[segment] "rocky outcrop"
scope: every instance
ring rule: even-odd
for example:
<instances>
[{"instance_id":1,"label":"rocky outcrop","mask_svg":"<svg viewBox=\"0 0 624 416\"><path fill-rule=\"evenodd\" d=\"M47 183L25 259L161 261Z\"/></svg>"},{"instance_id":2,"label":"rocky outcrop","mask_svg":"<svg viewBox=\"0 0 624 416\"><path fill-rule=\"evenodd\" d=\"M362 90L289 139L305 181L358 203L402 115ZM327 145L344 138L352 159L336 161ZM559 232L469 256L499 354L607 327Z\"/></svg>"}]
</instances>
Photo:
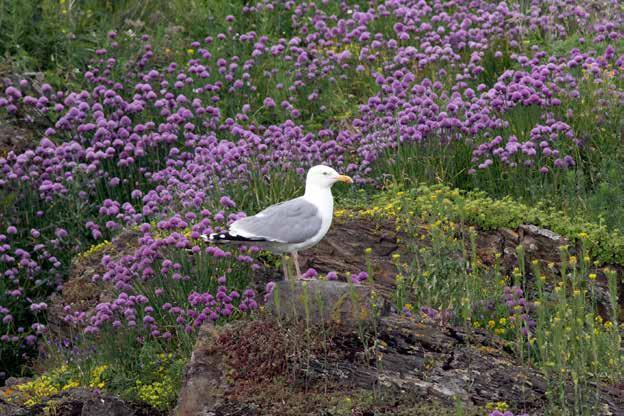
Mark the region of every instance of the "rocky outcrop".
<instances>
[{"instance_id":1,"label":"rocky outcrop","mask_svg":"<svg viewBox=\"0 0 624 416\"><path fill-rule=\"evenodd\" d=\"M394 253L406 254L408 245L422 246L431 244L427 238L422 240L411 238L403 232L395 231L396 227L392 220L381 221L355 217L347 219L338 218L323 241L313 248L300 254L303 269L311 267L322 273L332 271L357 273L372 265L377 283L393 285L396 272L391 258ZM493 264L495 256L498 252L502 256L500 262L507 272L517 265L516 248L522 244L527 254L527 259L558 264L560 260L559 247L570 243L565 238L548 230L527 223L514 230L505 228L497 230L475 230L477 234L476 243L478 256L486 264ZM371 251L366 257L364 253L368 247Z\"/></svg>"},{"instance_id":2,"label":"rocky outcrop","mask_svg":"<svg viewBox=\"0 0 624 416\"><path fill-rule=\"evenodd\" d=\"M464 409L483 410L488 402L505 402L514 406L516 411L536 415L543 414L546 406L546 380L539 372L517 361L504 342L485 332L466 331L462 328L438 325L430 321L402 316L380 314L366 321L315 319L310 324L300 320L302 314L310 314L310 307L297 300L291 304L290 320L278 319L274 304L268 306L274 316L224 327L206 327L200 337L187 370L176 414L183 416L274 415L340 414L331 399L348 396L352 398L350 414L376 414L382 411L408 409L412 406L430 404L451 410L459 401ZM596 399L605 410L604 414L624 414L624 392L599 388ZM342 285L336 282L317 282L317 293L333 295L342 291ZM307 283L296 282L290 293L300 294ZM324 299L324 304L330 304L329 299Z\"/></svg>"},{"instance_id":3,"label":"rocky outcrop","mask_svg":"<svg viewBox=\"0 0 624 416\"><path fill-rule=\"evenodd\" d=\"M215 342L219 337L220 331L215 326L204 326L194 349L192 356L185 373L185 382L178 399L176 414L182 416L208 416L215 415L217 410L225 404L226 396L229 386L226 377L227 373L223 355L219 353L219 349ZM220 330L225 331L226 327Z\"/></svg>"},{"instance_id":4,"label":"rocky outcrop","mask_svg":"<svg viewBox=\"0 0 624 416\"><path fill-rule=\"evenodd\" d=\"M425 415L450 414L459 402L466 414L485 414L485 404L496 402L512 404L517 414L543 415L547 404L546 381L541 373L516 359L510 346L490 333L439 325L431 321L389 314L383 301L374 307L365 301L375 292L383 298L390 298L394 290L396 270L392 257L396 252L402 256L411 254L405 247L431 244L428 240L408 239L407 235L396 231L392 221L373 222L362 218L338 219L325 239L316 247L300 255L303 269L311 267L321 274L338 271L344 281L347 273L371 270L373 279L363 287L357 287L358 297L346 296L355 289L347 283L318 281L308 282L278 282L276 295L269 296L266 310L272 315L260 321L240 323L224 328L209 328L203 332L188 368L176 415L285 415L394 414ZM522 246L526 254L525 261L537 260L545 267L549 263L559 264L559 246L570 243L559 235L532 225L522 225L518 229L476 230L477 255L484 264L494 264L497 252L504 272L509 273L518 265L517 247ZM624 414L624 391L602 385L594 399L606 415ZM273 362L270 371L242 371L250 377L230 376L244 368L263 368L263 362ZM362 305L378 314L361 314ZM349 403L340 402L340 397L350 397ZM233 350L222 345L237 345ZM224 339L237 341L224 344Z\"/></svg>"},{"instance_id":5,"label":"rocky outcrop","mask_svg":"<svg viewBox=\"0 0 624 416\"><path fill-rule=\"evenodd\" d=\"M427 238L421 239L410 237L404 233L396 230L394 222L390 219L383 221L357 217L351 218L337 218L326 237L315 247L300 254L301 268L305 270L311 267L323 275L335 270L344 281L346 272L352 274L371 269L376 290L388 298L394 291L397 270L392 259L392 254L413 255L407 247L429 246L431 241ZM523 246L525 253L526 271L531 271L530 262L536 259L541 265L541 269L545 270L549 264L554 264L553 274L558 277L560 260L560 246L569 245L570 254L578 254L577 249L566 238L549 230L529 224L524 224L515 229L502 228L497 230L488 230L476 229L476 245L478 258L486 265L490 266L494 264L497 253L501 256L498 260L503 274L510 274L518 264L517 246ZM609 308L609 303L606 277L602 270L604 266L608 266L617 270L620 276L624 271L621 266L612 265L601 265L592 269L597 275L597 293L600 311L607 319ZM619 282L619 299L624 300L624 281ZM620 321L624 320L624 303L620 303ZM370 249L370 253L364 255L366 249Z\"/></svg>"},{"instance_id":6,"label":"rocky outcrop","mask_svg":"<svg viewBox=\"0 0 624 416\"><path fill-rule=\"evenodd\" d=\"M390 220L383 221L360 218L351 219L337 218L325 238L314 248L302 252L299 256L302 270L313 268L321 274L326 274L332 271L337 272L343 281L347 273L355 274L366 270L370 267L378 289L383 293L389 295L393 289L397 272L392 260L392 254L403 251L399 243L399 238L406 242L407 236L400 232L396 232L394 222ZM370 253L364 256L365 249L370 249Z\"/></svg>"},{"instance_id":7,"label":"rocky outcrop","mask_svg":"<svg viewBox=\"0 0 624 416\"><path fill-rule=\"evenodd\" d=\"M279 320L293 320L305 322L309 324L340 325L352 327L374 321L380 316L389 314L389 305L383 298L377 295L368 287L345 282L328 282L317 280L307 281L282 281L277 283L266 305L267 310Z\"/></svg>"},{"instance_id":8,"label":"rocky outcrop","mask_svg":"<svg viewBox=\"0 0 624 416\"><path fill-rule=\"evenodd\" d=\"M381 298L374 296L370 288L343 282L312 281L282 281L277 284L266 305L266 319L248 322L239 322L222 327L203 325L186 371L175 414L179 416L210 416L236 414L266 414L258 403L248 402L245 398L260 394L256 387L265 384L269 385L288 376L290 369L297 375L290 382L301 385L311 376L318 377L323 374L314 374L315 370L305 376L303 367L301 362L319 354L326 345L318 334L331 332L316 331L320 328L337 328L361 331L376 325L380 317L389 312Z\"/></svg>"}]
</instances>

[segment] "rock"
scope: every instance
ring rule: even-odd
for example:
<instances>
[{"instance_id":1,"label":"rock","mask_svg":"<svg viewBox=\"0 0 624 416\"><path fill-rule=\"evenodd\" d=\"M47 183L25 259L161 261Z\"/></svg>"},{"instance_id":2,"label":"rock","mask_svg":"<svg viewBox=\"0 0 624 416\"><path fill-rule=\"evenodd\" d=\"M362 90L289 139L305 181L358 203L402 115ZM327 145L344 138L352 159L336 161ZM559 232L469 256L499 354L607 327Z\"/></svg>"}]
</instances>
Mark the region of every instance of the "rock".
<instances>
[{"instance_id":1,"label":"rock","mask_svg":"<svg viewBox=\"0 0 624 416\"><path fill-rule=\"evenodd\" d=\"M212 326L204 325L202 329L185 372L184 381L178 399L178 404L175 411L176 416L215 416L218 408L223 405L228 387L223 355L217 352L216 340L223 329L219 330Z\"/></svg>"},{"instance_id":2,"label":"rock","mask_svg":"<svg viewBox=\"0 0 624 416\"><path fill-rule=\"evenodd\" d=\"M391 296L394 290L394 279L398 272L391 257L396 253L409 256L413 255L407 247L429 245L428 239L421 240L396 231L395 223L391 220L381 221L355 217L347 219L338 217L327 235L318 245L300 254L301 265L304 270L310 267L322 274L335 271L341 274L358 272L371 269L375 284L375 289L384 296ZM508 229L490 230L477 229L477 254L486 265L494 265L496 253L503 255L500 261L504 273L510 273L517 264L516 247L523 245L527 254L527 262L536 259L543 263L559 263L559 247L569 243L566 239L556 233L529 224L519 226L517 230ZM366 248L371 248L370 254L364 255Z\"/></svg>"},{"instance_id":3,"label":"rock","mask_svg":"<svg viewBox=\"0 0 624 416\"><path fill-rule=\"evenodd\" d=\"M26 413L26 409L21 409L18 407L8 402L1 398L0 399L0 416L9 416L7 415L16 416L26 415L29 413Z\"/></svg>"},{"instance_id":4,"label":"rock","mask_svg":"<svg viewBox=\"0 0 624 416\"><path fill-rule=\"evenodd\" d=\"M26 383L32 380L30 377L9 377L5 382L5 386L7 387L11 387Z\"/></svg>"},{"instance_id":5,"label":"rock","mask_svg":"<svg viewBox=\"0 0 624 416\"><path fill-rule=\"evenodd\" d=\"M383 319L379 337L383 341L381 351L383 357L378 366L381 370L381 384L387 392L398 391L407 392L423 397L431 395L449 406L456 400L477 405L484 405L489 402L504 401L524 409L541 407L545 400L545 382L536 371L516 363L512 356L504 352L503 345L483 333L464 334L459 328L433 326L427 323L394 316ZM523 380L532 380L527 385Z\"/></svg>"},{"instance_id":6,"label":"rock","mask_svg":"<svg viewBox=\"0 0 624 416\"><path fill-rule=\"evenodd\" d=\"M135 412L120 399L113 397L94 397L86 400L83 405L81 413L81 416L134 416Z\"/></svg>"},{"instance_id":7,"label":"rock","mask_svg":"<svg viewBox=\"0 0 624 416\"><path fill-rule=\"evenodd\" d=\"M520 238L520 242L524 247L528 256L532 259L536 259L542 262L550 262L559 263L560 259L560 253L559 248L564 245L568 245L569 241L560 235L549 230L541 228L531 224L523 224L518 227L518 233ZM572 251L574 251L574 247L571 247Z\"/></svg>"},{"instance_id":8,"label":"rock","mask_svg":"<svg viewBox=\"0 0 624 416\"><path fill-rule=\"evenodd\" d=\"M394 289L394 278L398 272L392 259L393 254L412 256L408 246L418 247L431 245L427 238L421 240L397 231L394 223L391 219L385 220L374 220L355 216L351 218L337 218L327 235L318 245L300 254L301 265L303 269L311 267L323 275L333 270L338 272L343 280L346 273L355 273L371 269L375 282L375 290L385 296L392 296ZM542 270L550 263L554 263L556 271L560 263L560 247L568 244L570 253L578 255L577 248L564 237L552 231L530 224L522 224L516 229L503 228L496 230L476 229L477 235L476 245L479 258L487 265L493 265L497 254L502 255L499 261L503 274L510 274L518 264L516 248L521 245L525 248L527 267L530 271L529 262L537 259L542 265ZM620 298L624 299L624 284L620 284ZM598 270L598 283L605 283ZM613 265L607 265L621 272L623 268ZM364 255L366 248L371 248L370 254Z\"/></svg>"},{"instance_id":9,"label":"rock","mask_svg":"<svg viewBox=\"0 0 624 416\"><path fill-rule=\"evenodd\" d=\"M176 414L180 416L288 415L391 414L426 414L414 410L432 405L445 410L435 414L452 414L457 402L469 414L483 414L486 403L505 402L512 405L515 412L542 415L547 409L546 380L539 372L517 361L504 342L485 332L465 332L460 328L437 325L429 321L392 315L379 318L378 325L363 332L357 328L312 326L308 328L299 321L256 320L208 330L203 333L189 365ZM597 385L595 400L611 414L624 414L624 392ZM349 397L348 411L334 410L344 397ZM572 385L566 391L572 401Z\"/></svg>"},{"instance_id":10,"label":"rock","mask_svg":"<svg viewBox=\"0 0 624 416\"><path fill-rule=\"evenodd\" d=\"M391 299L395 290L395 277L398 272L391 255L400 254L402 259L414 256L408 247L418 247L431 245L427 237L423 240L396 231L396 226L392 220L374 220L356 216L352 218L338 217L327 235L317 246L300 253L301 268L305 269L311 267L321 274L326 274L331 271L337 271L341 279L345 280L345 274L371 270L373 289L386 299ZM570 253L578 256L577 249L566 238L549 230L530 224L522 224L516 229L505 228L494 230L476 229L477 235L476 243L478 256L485 265L491 266L498 260L502 275L510 275L518 265L517 246L522 245L526 252L525 261L526 270L531 271L530 262L536 259L544 272L550 263L554 264L553 275L557 276L560 263L560 246L568 244ZM597 274L597 288L599 313L606 319L610 319L610 308L606 277L601 270L605 265L618 271L618 275L623 275L624 269L620 266L603 264L591 271ZM624 320L624 279L619 282L620 321ZM257 288L262 289L267 281L275 279L277 274L263 274L261 284ZM531 276L528 280L528 291L532 290L533 283ZM547 291L552 289L552 282L546 282ZM372 249L370 253L365 255L366 248Z\"/></svg>"},{"instance_id":11,"label":"rock","mask_svg":"<svg viewBox=\"0 0 624 416\"><path fill-rule=\"evenodd\" d=\"M129 402L111 394L105 393L96 393L86 388L76 388L61 392L57 395L43 399L41 402L31 407L21 407L14 403L4 403L0 397L0 416L35 416L44 415L67 416L164 416L163 412L155 409L146 404Z\"/></svg>"},{"instance_id":12,"label":"rock","mask_svg":"<svg viewBox=\"0 0 624 416\"><path fill-rule=\"evenodd\" d=\"M519 229L523 231L524 233L542 237L554 243L562 244L566 244L567 242L562 236L550 230L538 227L534 225L530 224L526 224L524 225L520 225Z\"/></svg>"},{"instance_id":13,"label":"rock","mask_svg":"<svg viewBox=\"0 0 624 416\"><path fill-rule=\"evenodd\" d=\"M313 268L322 275L332 271L338 272L344 281L346 273L354 274L371 269L375 284L375 289L384 294L389 295L393 290L395 278L397 271L390 256L400 250L399 239L407 237L394 231L396 227L393 221L375 221L363 218L337 218L325 238L316 246L299 254L302 270ZM365 256L365 250L370 248L371 252Z\"/></svg>"},{"instance_id":14,"label":"rock","mask_svg":"<svg viewBox=\"0 0 624 416\"><path fill-rule=\"evenodd\" d=\"M0 154L5 154L10 151L14 151L17 155L30 147L36 145L33 131L24 127L0 118Z\"/></svg>"},{"instance_id":15,"label":"rock","mask_svg":"<svg viewBox=\"0 0 624 416\"><path fill-rule=\"evenodd\" d=\"M266 307L272 314L280 319L292 319L299 320L314 324L333 324L355 326L363 322L369 322L388 312L388 307L381 297L375 295L370 287L345 282L316 280L300 281L281 281L276 284L273 295L269 297Z\"/></svg>"}]
</instances>

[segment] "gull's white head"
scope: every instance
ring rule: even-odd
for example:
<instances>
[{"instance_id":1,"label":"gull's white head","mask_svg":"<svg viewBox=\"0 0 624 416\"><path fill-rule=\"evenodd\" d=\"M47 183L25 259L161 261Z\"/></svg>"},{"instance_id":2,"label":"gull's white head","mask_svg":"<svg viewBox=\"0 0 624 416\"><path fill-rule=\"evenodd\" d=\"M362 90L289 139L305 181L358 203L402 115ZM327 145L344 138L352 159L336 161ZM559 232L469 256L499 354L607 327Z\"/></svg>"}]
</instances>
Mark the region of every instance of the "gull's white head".
<instances>
[{"instance_id":1,"label":"gull's white head","mask_svg":"<svg viewBox=\"0 0 624 416\"><path fill-rule=\"evenodd\" d=\"M323 165L318 165L309 169L306 180L306 187L310 186L310 185L323 188L330 188L335 182L339 181L351 184L354 181L348 176L339 174L337 171L330 167Z\"/></svg>"}]
</instances>

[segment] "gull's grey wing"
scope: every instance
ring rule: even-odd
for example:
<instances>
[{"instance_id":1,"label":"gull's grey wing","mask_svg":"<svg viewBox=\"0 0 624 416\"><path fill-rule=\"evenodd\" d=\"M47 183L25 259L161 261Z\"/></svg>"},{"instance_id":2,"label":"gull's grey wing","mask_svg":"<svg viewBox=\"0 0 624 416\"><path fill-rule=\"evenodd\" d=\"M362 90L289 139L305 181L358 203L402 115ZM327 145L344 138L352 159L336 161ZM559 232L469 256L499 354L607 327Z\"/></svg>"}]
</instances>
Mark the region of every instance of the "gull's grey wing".
<instances>
[{"instance_id":1,"label":"gull's grey wing","mask_svg":"<svg viewBox=\"0 0 624 416\"><path fill-rule=\"evenodd\" d=\"M316 206L301 197L271 206L253 216L240 219L230 225L230 234L237 235L247 238L256 238L279 243L301 243L311 238L318 233L321 228L322 219Z\"/></svg>"}]
</instances>

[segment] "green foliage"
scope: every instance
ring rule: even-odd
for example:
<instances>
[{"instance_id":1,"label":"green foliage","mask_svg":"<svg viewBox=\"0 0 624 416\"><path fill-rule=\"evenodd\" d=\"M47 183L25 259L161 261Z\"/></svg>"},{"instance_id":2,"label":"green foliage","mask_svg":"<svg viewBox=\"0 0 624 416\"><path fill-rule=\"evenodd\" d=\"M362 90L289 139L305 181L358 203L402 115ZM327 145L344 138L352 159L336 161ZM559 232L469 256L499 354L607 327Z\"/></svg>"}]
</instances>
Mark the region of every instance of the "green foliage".
<instances>
[{"instance_id":1,"label":"green foliage","mask_svg":"<svg viewBox=\"0 0 624 416\"><path fill-rule=\"evenodd\" d=\"M95 48L101 43L109 30L128 30L141 31L161 20L170 22L171 26L177 25L185 31L180 37L188 37L192 34L185 30L198 30L206 25L198 25L199 21L208 22L223 22L224 13L239 8L240 4L229 3L229 7L221 7L217 2L191 1L190 2L153 0L138 2L126 0L108 1L86 0L79 1L65 0L21 1L16 0L3 0L0 4L0 25L3 29L0 35L0 54L13 60L17 66L23 70L63 70L68 67L82 68ZM156 34L162 37L165 33L159 33L157 27Z\"/></svg>"},{"instance_id":2,"label":"green foliage","mask_svg":"<svg viewBox=\"0 0 624 416\"><path fill-rule=\"evenodd\" d=\"M466 263L460 255L464 249L464 242L451 231L454 226L452 222L436 220L424 226L411 222L404 222L400 230L421 237L426 236L427 244L418 239L410 243L408 248L410 255L403 258L395 258L396 266L401 272L396 279L398 299L397 310L412 310L414 305L424 305L440 310L462 310L469 300L465 298L468 284L477 284L484 287L472 287L472 294L479 292L479 300L491 296L495 288L488 287L487 282L495 282L495 278L475 280L471 278L470 268L466 267Z\"/></svg>"},{"instance_id":3,"label":"green foliage","mask_svg":"<svg viewBox=\"0 0 624 416\"><path fill-rule=\"evenodd\" d=\"M452 194L457 198L461 195L442 186L430 193L421 188L419 195L399 192L401 199L394 199L380 208L374 207L364 213L396 215L397 227L409 237L405 253L394 257L399 274L396 279L395 308L409 314L422 313L439 322L485 329L501 337L523 362L538 368L543 372L548 383L548 406L553 414L576 415L592 415L596 410L595 399L599 382L616 383L624 374L624 360L620 353L621 340L619 319L620 309L617 290L618 273L610 269L603 270L609 294L607 301L598 293L606 288L597 282L597 269L585 249L590 244L587 233L581 234L579 256L570 255L566 246L561 247L561 260L557 265L550 263L544 271L539 261L528 259L523 246L517 247L518 264L509 275L501 269L500 260L503 254L497 252L493 264L485 265L477 256L476 233L464 223L474 217L453 209ZM444 211L435 206L438 202L445 206ZM419 210L424 206L429 207L424 211Z\"/></svg>"},{"instance_id":4,"label":"green foliage","mask_svg":"<svg viewBox=\"0 0 624 416\"><path fill-rule=\"evenodd\" d=\"M590 256L603 263L624 265L624 235L618 230L610 231L605 223L588 221L578 216L574 217L567 215L563 212L550 208L544 203L530 205L516 201L508 196L501 199L492 198L482 191L464 191L443 185L422 185L406 190L400 187L391 187L389 191L373 196L373 207L363 211L367 214L376 215L397 215L413 212L419 215L442 216L458 222L475 225L485 230L498 229L504 227L515 229L521 224L531 224L551 230L574 242L578 241L581 235L587 235L587 249Z\"/></svg>"},{"instance_id":5,"label":"green foliage","mask_svg":"<svg viewBox=\"0 0 624 416\"><path fill-rule=\"evenodd\" d=\"M19 394L13 399L28 406L39 404L45 399L72 388L83 388L105 390L130 401L143 402L157 409L169 410L175 405L185 365L190 355L190 351L175 347L175 352L169 352L172 346L156 342L138 342L135 334L121 331L107 334L110 343L100 339L96 350L91 348L92 343L83 343L75 347L70 355L54 354L46 363L51 369L30 382L17 387Z\"/></svg>"},{"instance_id":6,"label":"green foliage","mask_svg":"<svg viewBox=\"0 0 624 416\"><path fill-rule=\"evenodd\" d=\"M341 416L350 416L354 414L365 413L367 409L373 409L377 406L382 406L387 403L393 410L382 410L384 416L481 416L487 413L484 409L473 407L469 409L464 409L458 404L453 407L439 402L434 399L430 401L424 402L416 399L414 404L403 404L399 405L395 402L391 402L390 399L384 400L371 394L369 391L365 390L354 395L335 397L328 407L332 415ZM409 402L409 398L401 401L404 402Z\"/></svg>"},{"instance_id":7,"label":"green foliage","mask_svg":"<svg viewBox=\"0 0 624 416\"><path fill-rule=\"evenodd\" d=\"M13 390L4 394L8 401L30 407L43 403L52 397L68 390L79 388L106 390L129 400L146 403L154 408L161 410L171 409L175 405L184 367L188 357L165 352L152 346L130 350L132 361L106 358L100 353L83 360L74 360L57 366L28 382L19 385Z\"/></svg>"}]
</instances>

